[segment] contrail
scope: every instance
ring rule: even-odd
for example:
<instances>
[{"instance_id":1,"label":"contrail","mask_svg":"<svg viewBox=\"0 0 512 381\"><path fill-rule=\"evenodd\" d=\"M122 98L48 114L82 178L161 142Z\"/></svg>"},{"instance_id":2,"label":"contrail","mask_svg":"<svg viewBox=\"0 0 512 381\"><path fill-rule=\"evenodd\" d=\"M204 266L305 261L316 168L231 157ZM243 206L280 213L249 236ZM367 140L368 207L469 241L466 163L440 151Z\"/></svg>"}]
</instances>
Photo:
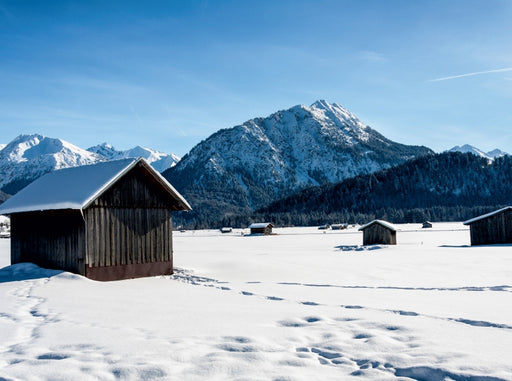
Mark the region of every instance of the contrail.
<instances>
[{"instance_id":1,"label":"contrail","mask_svg":"<svg viewBox=\"0 0 512 381\"><path fill-rule=\"evenodd\" d=\"M429 80L429 82L441 81L459 78L485 74L493 73L504 72L512 71L512 67L507 68L499 69L485 71L469 73L451 76L445 77Z\"/></svg>"}]
</instances>

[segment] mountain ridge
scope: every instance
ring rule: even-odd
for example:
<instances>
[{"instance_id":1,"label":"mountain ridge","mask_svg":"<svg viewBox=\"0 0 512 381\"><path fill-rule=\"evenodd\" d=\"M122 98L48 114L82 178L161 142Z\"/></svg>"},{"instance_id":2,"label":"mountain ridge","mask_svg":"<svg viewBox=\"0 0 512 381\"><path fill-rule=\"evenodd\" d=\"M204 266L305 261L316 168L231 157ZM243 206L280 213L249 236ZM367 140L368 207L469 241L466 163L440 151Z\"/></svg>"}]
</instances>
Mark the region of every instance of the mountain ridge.
<instances>
[{"instance_id":1,"label":"mountain ridge","mask_svg":"<svg viewBox=\"0 0 512 381\"><path fill-rule=\"evenodd\" d=\"M309 106L297 105L285 110L278 111L266 117L253 118L237 126L220 130L198 144L175 166L162 174L192 203L197 213L209 215L213 220L227 214L247 213L269 202L309 186L329 183L392 166L414 157L434 153L428 147L410 146L393 142L363 123L353 114L338 104L320 100Z\"/></svg>"},{"instance_id":2,"label":"mountain ridge","mask_svg":"<svg viewBox=\"0 0 512 381\"><path fill-rule=\"evenodd\" d=\"M56 138L47 137L40 134L21 134L0 149L0 172L2 176L0 180L0 190L8 194L14 194L22 188L39 177L49 172L64 168L92 164L102 161L133 157L143 157L151 162L153 166L164 170L173 165L179 158L174 155L140 147L136 147L131 150L123 151L117 151L108 143L90 148L97 148L96 152L92 150L86 150L64 140ZM0 202L6 196L0 194Z\"/></svg>"},{"instance_id":3,"label":"mountain ridge","mask_svg":"<svg viewBox=\"0 0 512 381\"><path fill-rule=\"evenodd\" d=\"M357 215L362 215L386 219L395 223L418 222L425 220L443 221L467 219L475 216L475 210L482 214L504 205L511 205L512 199L508 186L512 181L512 156L506 155L491 161L471 153L451 152L445 152L435 155L419 157L396 166L369 174L360 175L334 184L312 187L285 198L276 201L256 212L255 216L263 216L276 222L291 221L301 224L310 224L325 223L328 216L336 216L344 222L362 222Z\"/></svg>"},{"instance_id":4,"label":"mountain ridge","mask_svg":"<svg viewBox=\"0 0 512 381\"><path fill-rule=\"evenodd\" d=\"M135 158L142 157L156 169L157 171L162 172L174 166L180 159L178 156L147 148L140 146L136 146L130 149L122 151L117 150L107 142L88 148L87 150L101 155L110 160L114 160L128 158Z\"/></svg>"},{"instance_id":5,"label":"mountain ridge","mask_svg":"<svg viewBox=\"0 0 512 381\"><path fill-rule=\"evenodd\" d=\"M495 160L497 158L502 157L509 154L497 148L489 152L485 152L469 144L465 144L461 146L456 146L445 152L453 152L470 153L475 155L481 157L485 158L491 161Z\"/></svg>"}]
</instances>

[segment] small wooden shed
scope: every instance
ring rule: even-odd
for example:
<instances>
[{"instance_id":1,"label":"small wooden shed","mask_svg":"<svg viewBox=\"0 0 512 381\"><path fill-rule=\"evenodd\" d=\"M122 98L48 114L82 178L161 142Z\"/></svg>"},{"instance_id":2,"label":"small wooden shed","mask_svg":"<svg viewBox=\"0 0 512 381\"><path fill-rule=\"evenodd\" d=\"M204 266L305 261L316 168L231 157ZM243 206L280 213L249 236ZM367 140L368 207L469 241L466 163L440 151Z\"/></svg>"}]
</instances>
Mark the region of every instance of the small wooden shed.
<instances>
[{"instance_id":1,"label":"small wooden shed","mask_svg":"<svg viewBox=\"0 0 512 381\"><path fill-rule=\"evenodd\" d=\"M254 223L249 226L249 227L251 234L259 234L268 235L272 234L273 223Z\"/></svg>"},{"instance_id":2,"label":"small wooden shed","mask_svg":"<svg viewBox=\"0 0 512 381\"><path fill-rule=\"evenodd\" d=\"M113 280L158 275L173 274L172 243L172 222L171 211L192 210L186 200L155 170L143 158L137 159L126 159L64 169L49 173L30 184L0 206L0 214L11 215L11 263L32 262L42 267L58 269L77 273L96 280Z\"/></svg>"},{"instance_id":3,"label":"small wooden shed","mask_svg":"<svg viewBox=\"0 0 512 381\"><path fill-rule=\"evenodd\" d=\"M502 244L512 243L512 206L509 206L469 220L463 223L470 226L471 245Z\"/></svg>"},{"instance_id":4,"label":"small wooden shed","mask_svg":"<svg viewBox=\"0 0 512 381\"><path fill-rule=\"evenodd\" d=\"M375 220L361 227L357 230L363 231L363 245L382 244L393 245L397 245L396 236L397 228L390 223L385 221L379 220Z\"/></svg>"},{"instance_id":5,"label":"small wooden shed","mask_svg":"<svg viewBox=\"0 0 512 381\"><path fill-rule=\"evenodd\" d=\"M432 228L433 226L433 224L432 223L428 221L424 221L422 225L422 228Z\"/></svg>"}]
</instances>

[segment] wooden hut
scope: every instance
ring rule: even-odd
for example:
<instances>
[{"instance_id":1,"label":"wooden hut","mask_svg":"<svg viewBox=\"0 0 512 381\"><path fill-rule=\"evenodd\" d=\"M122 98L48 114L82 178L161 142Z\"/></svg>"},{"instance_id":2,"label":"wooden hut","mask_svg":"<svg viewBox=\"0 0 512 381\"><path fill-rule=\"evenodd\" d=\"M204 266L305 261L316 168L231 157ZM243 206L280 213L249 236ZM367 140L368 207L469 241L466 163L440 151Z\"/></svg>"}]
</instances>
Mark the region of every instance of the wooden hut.
<instances>
[{"instance_id":1,"label":"wooden hut","mask_svg":"<svg viewBox=\"0 0 512 381\"><path fill-rule=\"evenodd\" d=\"M432 223L428 221L424 221L422 225L422 228L432 228L433 226L433 224Z\"/></svg>"},{"instance_id":2,"label":"wooden hut","mask_svg":"<svg viewBox=\"0 0 512 381\"><path fill-rule=\"evenodd\" d=\"M11 263L32 262L40 266L74 272L96 280L113 280L158 275L173 274L171 211L191 210L190 205L166 180L143 159L124 159L55 171L36 180L0 206L0 214L11 215Z\"/></svg>"},{"instance_id":3,"label":"wooden hut","mask_svg":"<svg viewBox=\"0 0 512 381\"><path fill-rule=\"evenodd\" d=\"M357 230L363 231L363 245L379 244L396 245L396 236L397 228L388 222L380 220L375 220L361 227Z\"/></svg>"},{"instance_id":4,"label":"wooden hut","mask_svg":"<svg viewBox=\"0 0 512 381\"><path fill-rule=\"evenodd\" d=\"M272 230L273 226L271 223L254 223L249 226L249 227L251 234L259 234L268 235L272 234Z\"/></svg>"},{"instance_id":5,"label":"wooden hut","mask_svg":"<svg viewBox=\"0 0 512 381\"><path fill-rule=\"evenodd\" d=\"M512 206L509 206L469 220L463 223L470 226L471 245L500 244L512 243Z\"/></svg>"}]
</instances>

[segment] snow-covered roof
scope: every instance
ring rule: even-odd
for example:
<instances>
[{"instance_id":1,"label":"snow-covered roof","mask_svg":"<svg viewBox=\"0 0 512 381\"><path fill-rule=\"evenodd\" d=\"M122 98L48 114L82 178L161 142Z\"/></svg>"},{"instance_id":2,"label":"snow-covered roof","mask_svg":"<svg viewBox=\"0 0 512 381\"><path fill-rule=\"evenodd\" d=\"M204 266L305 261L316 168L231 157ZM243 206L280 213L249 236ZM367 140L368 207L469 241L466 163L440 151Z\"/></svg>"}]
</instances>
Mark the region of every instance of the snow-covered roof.
<instances>
[{"instance_id":1,"label":"snow-covered roof","mask_svg":"<svg viewBox=\"0 0 512 381\"><path fill-rule=\"evenodd\" d=\"M508 210L512 210L512 206L508 206L503 208L484 215L482 215L466 221L462 224L467 225L469 225L477 221L494 216L495 215L502 213Z\"/></svg>"},{"instance_id":2,"label":"snow-covered roof","mask_svg":"<svg viewBox=\"0 0 512 381\"><path fill-rule=\"evenodd\" d=\"M380 220L374 220L362 226L357 230L361 231L375 224L379 224L393 231L397 231L399 229L392 224L386 221Z\"/></svg>"},{"instance_id":3,"label":"snow-covered roof","mask_svg":"<svg viewBox=\"0 0 512 381\"><path fill-rule=\"evenodd\" d=\"M163 187L181 203L186 211L192 209L187 202L166 179L155 170L142 158L136 159L130 158L64 169L51 172L34 181L15 195L0 205L0 214L9 214L34 211L65 209L83 209L88 206L120 178L140 162L147 168Z\"/></svg>"},{"instance_id":4,"label":"snow-covered roof","mask_svg":"<svg viewBox=\"0 0 512 381\"><path fill-rule=\"evenodd\" d=\"M254 223L249 226L250 229L255 228L265 228L269 226L270 224L270 227L274 227L273 226L272 224L267 222L268 223Z\"/></svg>"}]
</instances>

